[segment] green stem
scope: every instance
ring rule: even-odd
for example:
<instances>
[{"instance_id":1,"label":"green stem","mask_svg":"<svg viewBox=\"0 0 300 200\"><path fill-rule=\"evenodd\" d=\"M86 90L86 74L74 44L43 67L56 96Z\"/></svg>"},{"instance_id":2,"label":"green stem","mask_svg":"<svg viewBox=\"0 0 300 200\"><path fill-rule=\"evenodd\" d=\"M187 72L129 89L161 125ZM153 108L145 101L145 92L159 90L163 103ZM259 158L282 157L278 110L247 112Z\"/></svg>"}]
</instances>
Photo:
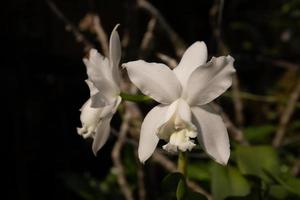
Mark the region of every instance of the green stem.
<instances>
[{"instance_id":1,"label":"green stem","mask_svg":"<svg viewBox=\"0 0 300 200\"><path fill-rule=\"evenodd\" d=\"M144 95L135 94L121 93L120 96L121 96L123 100L135 102L145 102L153 100L149 97Z\"/></svg>"},{"instance_id":2,"label":"green stem","mask_svg":"<svg viewBox=\"0 0 300 200\"><path fill-rule=\"evenodd\" d=\"M187 156L187 152L185 152L179 151L178 160L178 171L181 173L186 177L187 173L187 167L188 163Z\"/></svg>"}]
</instances>

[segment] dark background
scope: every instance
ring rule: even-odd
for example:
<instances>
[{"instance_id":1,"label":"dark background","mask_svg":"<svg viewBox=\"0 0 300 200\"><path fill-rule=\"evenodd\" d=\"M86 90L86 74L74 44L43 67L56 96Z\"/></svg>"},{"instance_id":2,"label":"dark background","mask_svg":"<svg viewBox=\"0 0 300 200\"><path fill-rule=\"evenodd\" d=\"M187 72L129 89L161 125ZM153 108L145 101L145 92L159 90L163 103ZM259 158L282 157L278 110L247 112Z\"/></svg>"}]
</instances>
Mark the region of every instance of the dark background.
<instances>
[{"instance_id":1,"label":"dark background","mask_svg":"<svg viewBox=\"0 0 300 200\"><path fill-rule=\"evenodd\" d=\"M79 199L73 192L67 188L63 178L66 173L89 173L98 178L103 177L109 169L111 162L109 154L114 138L112 137L97 157L93 156L90 145L90 141L83 140L76 132L76 127L80 126L78 110L88 97L88 89L83 81L86 79L85 68L81 60L84 55L82 44L76 42L73 35L65 30L65 25L50 10L45 1L41 0L10 0L3 4L1 15L2 26L0 32L2 55L1 64L2 122L1 131L2 137L1 141L2 151L5 159L1 162L4 188L4 199L20 199L24 200L45 199ZM222 28L222 37L230 49L230 53L236 60L236 66L243 90L259 94L264 94L274 90L274 84L286 69L272 66L268 60L277 59L285 59L298 64L300 54L299 47L299 1L269 0L225 0ZM122 62L137 58L138 52L137 48L145 30L149 16L144 12L136 8L134 0L100 0L96 1L76 0L61 0L54 2L74 24L78 24L80 19L88 12L93 11L100 15L104 28L108 34L117 23L121 24L119 31L121 38L125 31L132 33L130 47L124 56ZM212 24L209 17L209 11L214 2L210 0L193 1L171 0L153 0L152 3L158 8L178 34L189 45L198 40L203 40L208 44L210 55L217 53L216 41L212 35ZM170 55L174 56L171 44L159 28L156 31L155 43L153 48ZM256 118L253 111L246 110L248 122L259 121L260 117ZM284 13L283 6L288 2L292 4L290 10ZM155 57L151 53L147 58ZM94 38L90 34L87 38ZM288 35L287 40L283 34Z\"/></svg>"}]
</instances>

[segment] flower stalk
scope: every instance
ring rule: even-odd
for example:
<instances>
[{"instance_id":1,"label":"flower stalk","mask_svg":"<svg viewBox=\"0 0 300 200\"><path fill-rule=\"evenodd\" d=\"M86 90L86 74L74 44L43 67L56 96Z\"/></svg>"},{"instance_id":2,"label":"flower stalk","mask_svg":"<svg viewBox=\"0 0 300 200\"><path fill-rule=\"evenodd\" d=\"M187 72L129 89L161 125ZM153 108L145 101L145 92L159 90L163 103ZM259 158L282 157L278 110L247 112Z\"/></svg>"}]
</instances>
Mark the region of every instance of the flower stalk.
<instances>
[{"instance_id":1,"label":"flower stalk","mask_svg":"<svg viewBox=\"0 0 300 200\"><path fill-rule=\"evenodd\" d=\"M184 175L186 178L187 174L187 170L188 162L187 155L187 151L183 152L184 151L179 151L178 160L178 171Z\"/></svg>"}]
</instances>

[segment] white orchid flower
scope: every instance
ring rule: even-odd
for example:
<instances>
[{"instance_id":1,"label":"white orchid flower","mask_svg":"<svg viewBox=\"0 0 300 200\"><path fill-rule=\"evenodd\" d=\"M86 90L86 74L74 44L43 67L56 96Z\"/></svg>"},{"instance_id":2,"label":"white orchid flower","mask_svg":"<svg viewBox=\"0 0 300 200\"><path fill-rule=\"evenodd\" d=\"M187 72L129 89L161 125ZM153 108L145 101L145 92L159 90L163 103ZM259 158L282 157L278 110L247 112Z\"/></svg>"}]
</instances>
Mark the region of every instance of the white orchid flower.
<instances>
[{"instance_id":1,"label":"white orchid flower","mask_svg":"<svg viewBox=\"0 0 300 200\"><path fill-rule=\"evenodd\" d=\"M148 63L142 60L134 61L121 65L126 68L130 79L144 94L149 96L161 104L153 108L146 116L142 124L138 152L140 161L145 162L153 153L160 139L164 140L168 143L162 147L166 150L172 152L191 150L195 145L193 138L197 138L207 154L220 164L227 164L230 154L230 147L228 135L225 125L221 117L208 104L227 90L232 85L232 76L235 71L233 64L234 60L231 56L213 57L207 64L207 48L204 42L195 42L185 52L178 66L173 70L163 64L157 63Z\"/></svg>"},{"instance_id":2,"label":"white orchid flower","mask_svg":"<svg viewBox=\"0 0 300 200\"><path fill-rule=\"evenodd\" d=\"M104 57L94 49L90 50L88 59L84 58L83 61L87 67L88 80L86 80L90 90L90 98L85 103L80 110L81 112L80 119L83 127L77 129L78 134L86 138L93 138L93 142L92 149L94 154L96 155L98 151L106 142L109 136L110 130L110 122L121 101L120 92L120 79L119 64L121 57L121 48L119 36L116 30L118 26L118 24L113 30L110 37L109 50L109 58Z\"/></svg>"}]
</instances>

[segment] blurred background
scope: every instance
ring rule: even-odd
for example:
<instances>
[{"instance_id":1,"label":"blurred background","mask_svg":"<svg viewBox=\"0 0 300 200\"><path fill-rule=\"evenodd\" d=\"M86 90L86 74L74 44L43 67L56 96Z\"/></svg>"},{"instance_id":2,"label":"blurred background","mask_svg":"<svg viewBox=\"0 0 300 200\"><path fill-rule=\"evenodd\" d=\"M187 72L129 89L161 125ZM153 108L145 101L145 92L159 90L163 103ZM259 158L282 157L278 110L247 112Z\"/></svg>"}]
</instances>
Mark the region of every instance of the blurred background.
<instances>
[{"instance_id":1,"label":"blurred background","mask_svg":"<svg viewBox=\"0 0 300 200\"><path fill-rule=\"evenodd\" d=\"M237 72L232 89L217 101L227 122L232 144L232 154L228 169L211 163L210 159L199 149L190 154L189 178L204 189L205 197L219 199L299 199L300 183L299 179L300 157L300 103L298 99L300 92L300 0L203 0L199 1L159 0L143 1L135 0L55 0L51 1L19 0L11 0L3 4L1 32L3 56L1 60L2 108L3 124L1 128L3 136L1 140L4 158L2 171L5 190L3 196L7 195L9 199L32 200L39 199L125 199L118 183L118 175L111 157L111 152L117 139L117 134L112 134L108 142L96 157L92 154L91 141L82 139L75 130L80 126L79 109L89 96L89 91L84 81L87 77L82 59L91 47L97 48L100 52L105 53L105 48L101 42L101 34L109 36L111 31L116 24L120 24L118 31L122 41L123 49L122 62L140 58L150 61L165 62L170 65L175 65L184 50L195 41L205 41L208 47L209 57L230 54L235 58L235 65ZM148 162L143 169L138 163L135 156L136 146L127 141L123 146L120 159L124 166L126 178L134 199L158 199L168 198L159 185L163 178L172 167L165 167L162 158L172 163L177 158L160 152L160 157ZM146 104L137 104L144 116L155 103L151 102ZM114 130L120 130L121 114L114 116L113 123ZM138 136L128 135L128 140L136 144ZM140 194L144 187L146 194Z\"/></svg>"}]
</instances>

